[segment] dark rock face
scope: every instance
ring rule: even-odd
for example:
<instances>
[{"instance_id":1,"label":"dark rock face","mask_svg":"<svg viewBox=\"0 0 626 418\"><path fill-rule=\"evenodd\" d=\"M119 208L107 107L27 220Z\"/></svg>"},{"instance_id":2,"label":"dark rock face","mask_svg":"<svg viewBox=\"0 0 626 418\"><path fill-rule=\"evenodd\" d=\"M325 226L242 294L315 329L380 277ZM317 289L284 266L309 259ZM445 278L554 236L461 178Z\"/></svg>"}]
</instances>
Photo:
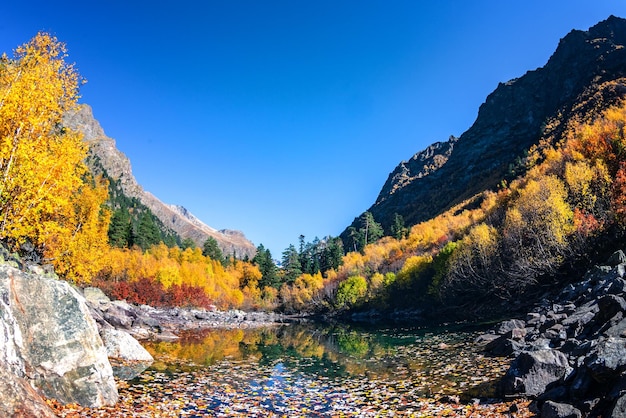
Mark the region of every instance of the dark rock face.
<instances>
[{"instance_id":1,"label":"dark rock face","mask_svg":"<svg viewBox=\"0 0 626 418\"><path fill-rule=\"evenodd\" d=\"M506 355L515 357L500 386L503 396L526 396L534 398L542 417L626 416L626 295L623 284L626 268L626 257L621 250L612 255L605 266L596 266L588 271L580 282L568 285L553 299L544 299L533 312L528 313L525 320L511 320L503 322L489 334L478 338L477 342L486 342L485 349L494 355Z\"/></svg>"},{"instance_id":2,"label":"dark rock face","mask_svg":"<svg viewBox=\"0 0 626 418\"><path fill-rule=\"evenodd\" d=\"M551 135L546 131L545 122L558 115L565 121L572 115L594 111L594 106L582 106L579 99L603 83L626 76L626 20L612 16L586 31L574 30L562 39L553 55L544 67L528 72L521 77L499 85L480 107L476 121L458 140L435 144L399 165L390 175L373 206L368 209L388 231L396 212L403 216L408 225L412 225L428 219L482 191L494 188L506 175L517 159L544 135ZM623 97L625 88L616 88L601 94ZM434 159L438 155L439 164L425 163L428 158Z\"/></svg>"},{"instance_id":3,"label":"dark rock face","mask_svg":"<svg viewBox=\"0 0 626 418\"><path fill-rule=\"evenodd\" d=\"M64 403L78 403L82 405L96 407L116 404L118 395L111 367L94 321L89 314L84 298L66 282L23 272L9 266L1 265L0 273L0 367L13 376L31 383L46 396ZM19 380L14 382L14 388L20 388Z\"/></svg>"}]
</instances>

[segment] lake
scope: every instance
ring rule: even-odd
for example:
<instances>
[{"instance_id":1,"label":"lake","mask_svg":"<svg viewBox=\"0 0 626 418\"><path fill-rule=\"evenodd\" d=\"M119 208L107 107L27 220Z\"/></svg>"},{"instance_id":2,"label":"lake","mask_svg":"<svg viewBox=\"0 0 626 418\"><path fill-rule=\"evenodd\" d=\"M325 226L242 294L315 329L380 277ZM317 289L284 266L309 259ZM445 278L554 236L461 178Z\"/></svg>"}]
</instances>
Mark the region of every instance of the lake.
<instances>
[{"instance_id":1,"label":"lake","mask_svg":"<svg viewBox=\"0 0 626 418\"><path fill-rule=\"evenodd\" d=\"M121 403L114 409L80 411L85 416L132 416L188 416L192 417L217 416L227 417L236 416L426 416L430 415L465 416L486 416L511 407L511 403L485 404L471 399L493 396L494 381L504 374L508 366L505 360L483 356L472 342L480 331L457 328L424 329L408 327L389 327L367 328L345 325L326 325L307 323L252 329L215 329L183 333L177 342L153 342L144 344L157 360L150 368L133 380L122 384L120 389ZM454 395L460 396L462 403L455 400Z\"/></svg>"}]
</instances>

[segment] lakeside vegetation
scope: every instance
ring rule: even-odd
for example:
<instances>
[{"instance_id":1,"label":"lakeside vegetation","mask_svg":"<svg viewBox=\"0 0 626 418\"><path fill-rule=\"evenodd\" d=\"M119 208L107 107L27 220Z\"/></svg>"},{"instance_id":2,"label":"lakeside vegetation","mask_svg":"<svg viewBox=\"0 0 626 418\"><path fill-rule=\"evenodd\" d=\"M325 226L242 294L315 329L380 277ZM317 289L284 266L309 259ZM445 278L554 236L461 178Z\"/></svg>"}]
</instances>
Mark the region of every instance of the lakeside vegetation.
<instances>
[{"instance_id":1,"label":"lakeside vegetation","mask_svg":"<svg viewBox=\"0 0 626 418\"><path fill-rule=\"evenodd\" d=\"M242 259L222 253L214 240L208 239L202 247L163 232L154 216L139 202L124 196L118 184L105 176L93 177L86 163L89 149L79 133L63 127L62 116L76 106L81 77L67 61L65 46L52 36L42 33L16 49L14 57L2 56L0 66L0 238L17 251L31 246L42 261L52 263L60 277L82 285L95 284L114 297L157 306L189 306L254 309L278 309L289 312L339 312L355 309L387 309L451 305L478 308L496 301L512 301L536 285L552 285L563 271L592 258L600 243L622 242L626 220L626 142L624 135L626 104L598 110L576 121L557 121L569 125L559 137L547 137L518 159L513 181L503 181L497 190L485 191L423 223L406 227L400 215L386 232L368 211L360 218L361 227L349 230L349 243L333 236L306 242L304 236L285 250L278 266L269 251L260 244L253 259Z\"/></svg>"}]
</instances>

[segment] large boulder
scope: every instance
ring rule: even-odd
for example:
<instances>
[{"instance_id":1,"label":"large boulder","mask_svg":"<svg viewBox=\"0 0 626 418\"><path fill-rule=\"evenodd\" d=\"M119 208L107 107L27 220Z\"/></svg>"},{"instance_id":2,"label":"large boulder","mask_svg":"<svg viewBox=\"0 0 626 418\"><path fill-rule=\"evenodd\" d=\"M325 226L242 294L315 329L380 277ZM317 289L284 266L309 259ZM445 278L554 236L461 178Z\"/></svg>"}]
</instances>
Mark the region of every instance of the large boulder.
<instances>
[{"instance_id":1,"label":"large boulder","mask_svg":"<svg viewBox=\"0 0 626 418\"><path fill-rule=\"evenodd\" d=\"M597 346L592 350L586 359L586 365L594 379L599 383L603 383L616 378L626 369L626 338L609 337L601 339Z\"/></svg>"},{"instance_id":2,"label":"large boulder","mask_svg":"<svg viewBox=\"0 0 626 418\"><path fill-rule=\"evenodd\" d=\"M549 386L564 379L572 370L567 358L562 352L552 349L544 349L536 351L523 352L513 361L502 382L502 390L506 395L517 394L534 397L544 393Z\"/></svg>"},{"instance_id":3,"label":"large boulder","mask_svg":"<svg viewBox=\"0 0 626 418\"><path fill-rule=\"evenodd\" d=\"M84 298L66 282L27 273L6 265L0 265L0 361L6 365L7 372L30 382L46 396L64 403L77 403L84 406L97 407L116 404L118 396L111 366L94 321L90 315Z\"/></svg>"},{"instance_id":4,"label":"large boulder","mask_svg":"<svg viewBox=\"0 0 626 418\"><path fill-rule=\"evenodd\" d=\"M128 333L122 330L118 330L113 328L102 328L100 333L113 368L114 375L118 378L124 380L130 380L136 377L152 364L154 360L150 353L134 338Z\"/></svg>"},{"instance_id":5,"label":"large boulder","mask_svg":"<svg viewBox=\"0 0 626 418\"><path fill-rule=\"evenodd\" d=\"M581 411L571 405L562 403L558 403L550 401L546 401L541 410L541 418L581 418L582 416Z\"/></svg>"},{"instance_id":6,"label":"large boulder","mask_svg":"<svg viewBox=\"0 0 626 418\"><path fill-rule=\"evenodd\" d=\"M21 378L11 373L0 363L0 416L5 417L27 417L50 418L56 417L51 408L47 405L43 399L24 378Z\"/></svg>"}]
</instances>

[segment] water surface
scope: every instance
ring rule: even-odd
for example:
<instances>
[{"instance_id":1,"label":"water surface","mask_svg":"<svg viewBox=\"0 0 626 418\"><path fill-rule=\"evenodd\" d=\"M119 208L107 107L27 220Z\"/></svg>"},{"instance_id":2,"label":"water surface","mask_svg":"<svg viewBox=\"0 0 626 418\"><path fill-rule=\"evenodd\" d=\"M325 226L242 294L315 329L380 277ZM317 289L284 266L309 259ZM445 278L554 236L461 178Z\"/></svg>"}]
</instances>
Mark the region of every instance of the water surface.
<instances>
[{"instance_id":1,"label":"water surface","mask_svg":"<svg viewBox=\"0 0 626 418\"><path fill-rule=\"evenodd\" d=\"M483 356L472 342L479 332L450 328L428 329L388 327L369 329L343 325L291 324L258 329L210 330L184 333L179 341L151 343L145 345L157 360L152 367L120 391L126 403L130 397L137 407L148 401L155 408L163 408L162 415L174 407L179 416L367 416L418 415L434 401L446 395L460 395L462 399L492 396L493 381L506 371L506 361Z\"/></svg>"}]
</instances>

